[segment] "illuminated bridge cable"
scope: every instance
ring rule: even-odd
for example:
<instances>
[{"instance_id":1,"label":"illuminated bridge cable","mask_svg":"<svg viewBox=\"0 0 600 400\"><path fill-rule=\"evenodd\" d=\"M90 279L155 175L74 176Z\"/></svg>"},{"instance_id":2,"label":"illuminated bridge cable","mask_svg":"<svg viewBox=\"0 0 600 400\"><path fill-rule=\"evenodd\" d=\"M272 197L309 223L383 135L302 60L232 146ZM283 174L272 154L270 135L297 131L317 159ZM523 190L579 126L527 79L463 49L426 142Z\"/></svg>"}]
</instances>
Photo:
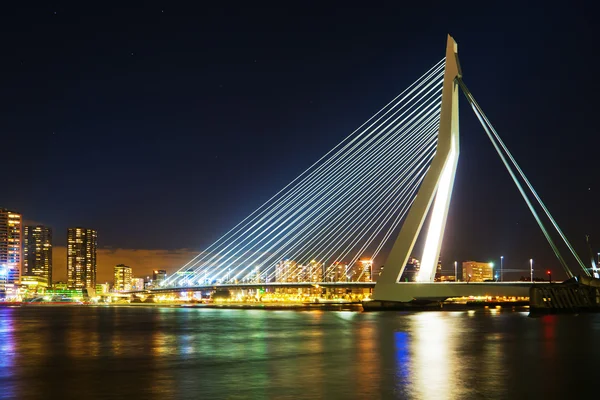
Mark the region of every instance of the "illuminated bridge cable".
<instances>
[{"instance_id":1,"label":"illuminated bridge cable","mask_svg":"<svg viewBox=\"0 0 600 400\"><path fill-rule=\"evenodd\" d=\"M287 214L285 212L284 215L294 214L294 212L289 210L294 210L294 207L290 208L292 209L288 209ZM349 167L347 167L348 171L348 172L352 172L352 168L355 166L352 164L351 163ZM260 236L260 232L255 229L255 230L250 233L255 233L256 235L257 231ZM281 221L281 218L278 218L277 221ZM272 228L272 226L267 226L267 228ZM238 243L238 247L239 246L242 244ZM262 227L264 228L264 223ZM355 158L358 160L358 157ZM268 232L268 229L267 230ZM256 237L255 238L256 240Z\"/></svg>"},{"instance_id":2,"label":"illuminated bridge cable","mask_svg":"<svg viewBox=\"0 0 600 400\"><path fill-rule=\"evenodd\" d=\"M396 208L400 208L399 216L403 217L408 210L408 207L413 201L419 186L423 179L434 154L433 150L423 161L419 170L419 174L413 176L408 186L404 187L402 190L403 197L396 203L389 204L381 203L386 206L383 212L382 217L378 224L373 226L364 226L361 233L355 245L359 245L362 240L362 246L357 251L354 246L348 246L338 258L344 259L352 250L354 254L350 260L349 265L353 265L364 254L371 244L378 236L388 223L390 218L392 218ZM364 241L363 237L371 232L370 236ZM370 258L373 259L376 255L373 253ZM432 147L435 148L436 141L434 141Z\"/></svg>"},{"instance_id":3,"label":"illuminated bridge cable","mask_svg":"<svg viewBox=\"0 0 600 400\"><path fill-rule=\"evenodd\" d=\"M280 225L280 226L275 227L275 231L277 232L281 230L286 229ZM322 204L317 201L313 201L315 202L309 202L309 204L313 206ZM304 210L306 211L300 215L305 217L306 212L311 209L310 208L308 210ZM346 188L341 188L337 187L332 189L337 190L344 189ZM271 229L269 228L273 228L270 225L267 230L267 234ZM251 265L254 265L254 262L250 262ZM291 222L296 222L297 218ZM314 213L308 216L311 217ZM330 210L326 210L324 211L328 211ZM285 221L283 222L287 222L289 221ZM259 250L263 250L265 249L261 249ZM234 260L234 262L236 261L238 260ZM271 239L274 240L275 238Z\"/></svg>"},{"instance_id":4,"label":"illuminated bridge cable","mask_svg":"<svg viewBox=\"0 0 600 400\"><path fill-rule=\"evenodd\" d=\"M361 197L356 198L352 207L353 214L348 215L354 217L355 214L363 214L362 218L373 218L372 214L378 212L379 202L385 204L387 199L383 196L389 196L389 193L378 191L380 192L375 191L370 185L367 190L363 190ZM417 160L415 158L408 167L407 166L399 176L394 170L392 174L385 175L381 174L381 178L387 178L384 182L378 184L384 187L389 187L390 190L394 189L393 180L395 178L397 183L402 177L403 179L398 189L401 189L403 184L410 178L409 170L407 169L414 166ZM348 223L344 225L343 229L351 230L353 223L361 222L361 219L353 220L352 218L348 218ZM371 207L371 214L366 213L363 208L354 207L357 203L360 205L369 204ZM367 197L371 197L370 201L364 201ZM379 198L373 199L376 195ZM338 221L332 221L336 223Z\"/></svg>"},{"instance_id":5,"label":"illuminated bridge cable","mask_svg":"<svg viewBox=\"0 0 600 400\"><path fill-rule=\"evenodd\" d=\"M329 225L324 229L326 230L330 228L332 224L338 224L342 218L345 216L347 222L349 215L350 217L348 210L352 210L351 208L347 208L351 205L344 205L344 212L337 213L333 214L336 216L329 222ZM340 229L344 229L345 227L344 225L340 226L336 226L336 230L339 232ZM352 206L354 208L356 204L356 200L354 200ZM310 240L306 245L307 246L313 244ZM385 175L379 175L379 178L383 178ZM312 241L318 240L318 237L312 239ZM369 187L370 189L373 183L369 183ZM307 233L310 234L315 230L314 229ZM302 249L297 252L302 253ZM364 204L369 204L368 202ZM356 223L356 220L353 221ZM352 221L349 222L352 223Z\"/></svg>"},{"instance_id":6,"label":"illuminated bridge cable","mask_svg":"<svg viewBox=\"0 0 600 400\"><path fill-rule=\"evenodd\" d=\"M276 265L286 257L294 257L301 264L313 254L326 266L333 260L351 257L350 267L384 232L385 236L398 225L412 202L435 151L439 118L439 106L444 65L443 60L360 127L241 222L180 269L181 275L172 275L166 283L170 286L182 286L226 280L247 278L269 280L274 277ZM360 192L362 186L368 188L368 192ZM383 245L377 242L377 253Z\"/></svg>"},{"instance_id":7,"label":"illuminated bridge cable","mask_svg":"<svg viewBox=\"0 0 600 400\"><path fill-rule=\"evenodd\" d=\"M336 188L336 189L339 193L343 193L343 191L338 189L347 189L344 187L340 188ZM354 186L355 187L351 187L350 190L357 187L356 186L357 183L355 181ZM361 180L359 183L366 183L362 181L362 177ZM357 173L356 175L361 176L359 175L362 175ZM323 210L326 211L330 211L328 208L327 210ZM331 198L326 199L329 200L331 200ZM309 232L312 233L312 232L313 231ZM348 197L347 195L346 197ZM334 215L336 215L335 213ZM252 262L251 264L253 264Z\"/></svg>"},{"instance_id":8,"label":"illuminated bridge cable","mask_svg":"<svg viewBox=\"0 0 600 400\"><path fill-rule=\"evenodd\" d=\"M332 236L330 241L321 246L316 246L317 259L343 259L350 249L354 248L359 243L362 238L361 236L356 237L357 233L353 232L351 228L364 231L376 220L374 213L383 212L388 211L384 208L386 201L368 201L372 206L370 210L361 209L355 210L345 218L350 223L344 223L342 227L337 227L334 225L340 235ZM392 198L400 191L402 196L408 187L399 186L394 189L392 184L389 188L395 190L392 192L378 194L370 189L369 194L373 193L376 196L388 196ZM399 198L398 203L406 201L406 198ZM350 241L352 232L354 235L354 242ZM362 200L362 198L357 198L357 200ZM355 226L351 225L354 221ZM346 247L342 249L345 243ZM327 250L330 253L326 254Z\"/></svg>"},{"instance_id":9,"label":"illuminated bridge cable","mask_svg":"<svg viewBox=\"0 0 600 400\"><path fill-rule=\"evenodd\" d=\"M215 262L218 261L218 257L223 255L222 251L222 247L221 247L218 255L214 256L212 256L208 255L209 258L207 263L206 260L207 256L203 257L203 259L198 260L193 264L198 265L199 262L200 263L205 262L205 264L210 264ZM263 216L259 221L259 226L260 228L260 223L263 222L269 218L269 213L266 214L268 215ZM275 211L270 213L271 217L273 216L271 215L277 215L281 213L281 208L284 208L282 207L281 207ZM314 187L314 181L310 182L307 186L313 185ZM235 243L236 241L239 245L239 241L235 240ZM185 266L189 268L189 264ZM256 228L256 223L253 226ZM254 232L256 232L256 229L253 231ZM289 206L289 201L287 205ZM229 245L225 244L227 245L225 246L231 246ZM397 122L397 117L396 120Z\"/></svg>"},{"instance_id":10,"label":"illuminated bridge cable","mask_svg":"<svg viewBox=\"0 0 600 400\"><path fill-rule=\"evenodd\" d=\"M355 224L360 229L370 228L379 218L386 217L382 214L382 209L386 210L385 206L389 207L393 202L388 201L388 198L394 199L398 190L402 196L407 188L406 181L410 186L412 171L417 170L417 165L418 158L413 158L409 165L403 168L402 173L399 174L395 171L388 175L381 174L380 177L386 179L377 183L386 190L374 191L369 185L369 190L364 190L361 196L357 198L354 202L360 205L367 204L370 206L370 211L366 212L364 208L356 208L355 212L353 203L352 208L353 213L349 215L353 218L348 218L347 223L343 226L342 233L346 232L350 236L351 230L356 229ZM435 149L435 144L430 140L424 142L416 149L418 152L425 150L425 146L428 145L432 153ZM326 243L321 248L331 249L332 244ZM340 238L339 235L335 239L344 239L344 237ZM364 221L369 223L360 224ZM317 246L317 253L320 249ZM373 199L376 195L378 197Z\"/></svg>"},{"instance_id":11,"label":"illuminated bridge cable","mask_svg":"<svg viewBox=\"0 0 600 400\"><path fill-rule=\"evenodd\" d=\"M491 125L476 102L474 98L462 80L458 79L459 84L468 101L497 152L526 203L552 249L568 276L573 278L573 274L566 263L538 215L513 170L507 161L506 157L496 139L500 136L493 134Z\"/></svg>"},{"instance_id":12,"label":"illuminated bridge cable","mask_svg":"<svg viewBox=\"0 0 600 400\"><path fill-rule=\"evenodd\" d=\"M313 249L314 254L308 257L304 260L300 259L301 263L308 262L308 259L314 258L318 260L343 259L351 248L355 248L362 240L364 235L360 235L373 225L381 215L385 217L393 203L387 202L382 197L397 198L397 193L402 191L401 196L407 190L407 185L398 184L398 182L405 174L395 178L395 183L390 179L395 177L389 175L384 183L377 183L387 189L383 192L380 192L378 201L364 201L366 195L370 195L372 191L362 191L361 196L357 197L353 200L353 204L349 205L350 213L340 214L344 219L340 221L340 217L329 222L325 231L329 231L326 236L320 240L326 241L318 246L319 237L316 237L305 245L305 248ZM355 207L358 204L370 204L369 209ZM401 183L405 182L411 176L406 176ZM353 232L353 228L359 230L359 233ZM406 199L400 196L399 201L403 201ZM301 254L305 251L301 250L296 253ZM342 250L343 245L346 244L346 248ZM367 244L372 240L369 237ZM338 235L333 236L334 232ZM377 214L381 214L378 218Z\"/></svg>"},{"instance_id":13,"label":"illuminated bridge cable","mask_svg":"<svg viewBox=\"0 0 600 400\"><path fill-rule=\"evenodd\" d=\"M332 182L327 182L325 186L320 186L315 190L311 191L308 198L302 200L304 203L308 203L310 205L319 204L315 202L320 199L318 198L325 193L335 188L336 181ZM355 156L355 161L347 167L345 167L348 172L351 172L355 175L360 176L359 172L354 172L354 168L357 163L360 163L360 158ZM284 219L278 218L275 222L280 224L276 228L281 227L281 224L288 222L289 218ZM274 225L269 225L264 232L270 232ZM254 240L258 239L260 237L255 237ZM288 212L287 215L292 214L291 212Z\"/></svg>"},{"instance_id":14,"label":"illuminated bridge cable","mask_svg":"<svg viewBox=\"0 0 600 400\"><path fill-rule=\"evenodd\" d=\"M310 257L307 259L301 260L300 264L308 263L308 259L313 258L320 260L326 260L331 261L330 267L325 271L325 276L335 264L336 260L344 258L349 249L356 246L356 243L350 242L345 249L341 250L339 245L331 250L331 244L325 246L330 252L329 254L319 253L314 257ZM383 193L383 195L387 195L393 198L395 197L399 199L395 203L401 203L406 201L406 196L399 197L395 195L401 190L403 193L408 188L407 185L396 185L396 187L390 184L390 189L387 193ZM382 206L386 205L386 202L382 202L380 201L376 208L372 210L370 215L365 214L362 218L362 220L368 219L372 219L373 215L373 212L386 212L389 210L382 210ZM365 224L360 224L364 222L359 219L354 221L357 226L366 226ZM393 203L386 206L389 208L394 206L397 204ZM361 238L354 238L355 242L360 242ZM355 212L350 216L356 217ZM338 240L340 241L344 241L345 237ZM411 179L414 181L416 176ZM347 232L345 236L349 236ZM409 185L413 183L410 181ZM422 176L418 178L422 179ZM344 229L348 226L347 224Z\"/></svg>"},{"instance_id":15,"label":"illuminated bridge cable","mask_svg":"<svg viewBox=\"0 0 600 400\"><path fill-rule=\"evenodd\" d=\"M275 215L281 214L282 210L289 210L289 206L294 200L292 195L299 197L304 196L305 193L309 193L310 195L314 196L314 192L313 188L316 187L318 188L323 179L331 179L331 174L323 176L323 174L316 177L316 182L314 180L307 184L306 186L300 193L294 192L288 197L292 197L292 200L288 201L282 205L275 211ZM259 222L258 228L264 227L264 222L266 217L262 217ZM250 232L251 234L256 232L257 225L255 224L250 228L254 228ZM366 145L363 145L363 149L358 149L364 153L365 146L372 145L373 141L372 141ZM343 170L341 171L337 170L336 173L340 174L344 172ZM352 159L352 157L346 157L346 159ZM351 164L350 167L346 167L346 169L353 167ZM329 170L324 171L329 173ZM270 221L267 218L266 221ZM358 157L354 157L355 159Z\"/></svg>"},{"instance_id":16,"label":"illuminated bridge cable","mask_svg":"<svg viewBox=\"0 0 600 400\"><path fill-rule=\"evenodd\" d=\"M208 248L182 267L179 271L187 271L191 265L199 261L205 260L219 245L226 241L245 227L267 208L273 206L273 200L277 199L283 193L308 174L317 172L327 164L322 164L318 166L321 161L326 159L331 154L337 151L332 158L345 150L351 143L355 142L360 135L355 135L365 126L375 119L371 126L404 101L406 97L413 94L417 89L438 76L444 67L444 61L443 59L418 79L404 91L363 124L351 134L292 181L242 221L212 244ZM176 275L172 275L168 281L176 280Z\"/></svg>"},{"instance_id":17,"label":"illuminated bridge cable","mask_svg":"<svg viewBox=\"0 0 600 400\"><path fill-rule=\"evenodd\" d=\"M332 221L324 220L318 218L319 215L332 215L336 216L345 211L341 207L347 207L351 205L347 202L353 197L349 196L342 197L338 196L334 201L324 201L318 203L319 207L311 212L306 216L307 210L293 220L291 225L300 229L292 238L284 242L289 235L294 233L294 229L288 230L284 227L277 227L276 232L284 232L271 238L258 249L259 254L263 253L270 254L276 254L284 252L289 253L288 246L294 244L294 239L313 234L319 235L319 232L326 230L332 223ZM262 268L267 261L260 262L260 255L252 260L244 259L240 264L255 265ZM351 182L353 186L346 188L344 187L339 189L340 192L353 191L359 191L363 182ZM268 248L264 247L268 245L273 242ZM354 222L359 222L355 217ZM309 221L304 223L305 218Z\"/></svg>"},{"instance_id":18,"label":"illuminated bridge cable","mask_svg":"<svg viewBox=\"0 0 600 400\"><path fill-rule=\"evenodd\" d=\"M323 276L328 276L332 269L336 267L337 260L343 260L345 256L353 244L349 244L344 250L340 252L340 249L337 249L332 252L332 254L338 254L334 255L329 254L324 256L320 255L314 258L320 260L326 260L329 265L325 271ZM396 204L406 204L407 196L399 198L393 206L396 206ZM417 178L417 186L412 188L413 192L417 188L424 175ZM297 266L296 270L289 271L287 275L289 276L294 274L298 268ZM297 264L300 265L308 263L308 260L304 260L304 261ZM271 274L268 276L272 276L274 271L271 271ZM349 262L348 265L352 265L352 262ZM406 190L407 188L402 189ZM415 180L415 178L412 179Z\"/></svg>"},{"instance_id":19,"label":"illuminated bridge cable","mask_svg":"<svg viewBox=\"0 0 600 400\"><path fill-rule=\"evenodd\" d=\"M490 129L495 138L498 142L523 180L554 227L576 260L583 271L589 276L591 275L581 259L572 246L549 211L516 161L485 114L470 92L468 92L475 106Z\"/></svg>"}]
</instances>

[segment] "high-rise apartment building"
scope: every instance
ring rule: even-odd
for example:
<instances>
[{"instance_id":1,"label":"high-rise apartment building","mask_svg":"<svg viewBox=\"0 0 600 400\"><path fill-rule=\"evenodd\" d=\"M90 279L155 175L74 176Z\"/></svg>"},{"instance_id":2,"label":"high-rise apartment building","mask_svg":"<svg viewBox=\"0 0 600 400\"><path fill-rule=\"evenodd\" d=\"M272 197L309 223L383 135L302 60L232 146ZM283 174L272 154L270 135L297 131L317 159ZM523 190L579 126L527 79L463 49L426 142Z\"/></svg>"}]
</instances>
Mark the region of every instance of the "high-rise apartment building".
<instances>
[{"instance_id":1,"label":"high-rise apartment building","mask_svg":"<svg viewBox=\"0 0 600 400\"><path fill-rule=\"evenodd\" d=\"M166 279L167 275L167 274L166 270L154 270L153 273L153 284L155 287L159 287L164 280Z\"/></svg>"},{"instance_id":2,"label":"high-rise apartment building","mask_svg":"<svg viewBox=\"0 0 600 400\"><path fill-rule=\"evenodd\" d=\"M467 261L462 263L462 277L463 281L470 282L479 282L490 281L494 279L493 268L493 263L488 263L472 261Z\"/></svg>"},{"instance_id":3,"label":"high-rise apartment building","mask_svg":"<svg viewBox=\"0 0 600 400\"><path fill-rule=\"evenodd\" d=\"M23 275L40 277L46 280L48 288L52 286L52 231L50 227L40 225L36 226L25 226L23 232Z\"/></svg>"},{"instance_id":4,"label":"high-rise apartment building","mask_svg":"<svg viewBox=\"0 0 600 400\"><path fill-rule=\"evenodd\" d=\"M292 282L297 281L296 276L297 278L298 272L298 266L296 262L292 260L285 259L280 261L275 268L275 282Z\"/></svg>"},{"instance_id":5,"label":"high-rise apartment building","mask_svg":"<svg viewBox=\"0 0 600 400\"><path fill-rule=\"evenodd\" d=\"M132 268L123 264L119 264L114 267L114 291L131 291L132 281Z\"/></svg>"},{"instance_id":6,"label":"high-rise apartment building","mask_svg":"<svg viewBox=\"0 0 600 400\"><path fill-rule=\"evenodd\" d=\"M77 227L68 229L67 242L67 282L69 288L90 288L95 289L96 283L96 271L97 267L96 262L97 234L96 230Z\"/></svg>"},{"instance_id":7,"label":"high-rise apartment building","mask_svg":"<svg viewBox=\"0 0 600 400\"><path fill-rule=\"evenodd\" d=\"M4 208L0 208L0 299L15 294L16 285L19 281L22 264L21 252L22 246L22 215Z\"/></svg>"}]
</instances>

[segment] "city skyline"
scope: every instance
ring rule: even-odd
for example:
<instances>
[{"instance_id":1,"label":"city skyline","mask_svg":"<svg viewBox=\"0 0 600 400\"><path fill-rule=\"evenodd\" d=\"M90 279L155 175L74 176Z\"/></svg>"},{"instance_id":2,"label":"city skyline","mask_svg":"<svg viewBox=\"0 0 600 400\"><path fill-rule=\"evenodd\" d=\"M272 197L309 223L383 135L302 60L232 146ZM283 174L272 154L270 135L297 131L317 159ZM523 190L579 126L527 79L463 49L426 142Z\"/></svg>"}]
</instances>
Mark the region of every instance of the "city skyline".
<instances>
[{"instance_id":1,"label":"city skyline","mask_svg":"<svg viewBox=\"0 0 600 400\"><path fill-rule=\"evenodd\" d=\"M410 78L435 63L449 31L461 42L461 57L469 83L581 256L587 253L584 236L590 233L593 246L600 245L599 211L594 206L598 166L586 153L598 145L595 135L585 135L594 107L593 87L582 81L590 65L588 25L574 23L586 18L582 11L550 12L543 18L567 23L559 36L551 24L539 24L535 11L506 15L513 22L511 32L497 30L498 24L455 16L455 20L417 30L409 18L402 22L377 11L359 35L348 21L358 17L356 11L325 7L319 11L342 12L336 33L328 30L324 14L315 13L313 29L298 31L269 22L276 11L265 11L264 32L251 31L254 24L240 15L225 17L217 9L209 9L203 30L191 30L190 35L181 35L176 26L194 26L199 13L181 9L144 8L133 13L122 8L112 16L114 38L90 38L94 46L83 47L70 35L72 23L86 38L103 24L103 16L91 17L85 24L78 20L79 9L28 10L31 25L12 27L15 32L28 32L8 46L11 59L2 67L12 79L4 97L7 126L9 147L23 149L30 137L36 139L32 151L32 171L45 167L53 177L70 176L68 180L35 176L24 169L15 170L16 190L0 193L1 206L21 211L27 224L45 224L62 233L71 225L91 226L101 232L103 245L135 256L136 252L170 253L184 248L198 253L269 197L406 86ZM507 257L524 271L531 257L559 272L558 264L506 174L474 118L465 114L466 103L461 103L462 149L442 254L444 267L457 260ZM511 81L521 88L518 102L513 101L513 90L499 77L518 68ZM554 68L547 68L548 57L567 42L575 45L562 49L564 57L552 60ZM554 104L552 96L590 100L583 105L573 102ZM30 93L52 100L29 107ZM169 41L169 47L150 33L156 27ZM102 171L87 182L91 161ZM564 132L580 133L579 140L563 140ZM254 45L251 40L275 37L270 44ZM238 22L233 29L220 26L229 17ZM46 36L37 31L44 23L53 27ZM57 235L55 247L66 246L66 238ZM50 191L47 197L34 196L39 187ZM286 161L273 161L283 148L286 152ZM447 6L438 16L456 13ZM549 93L549 80L560 89ZM215 42L206 42L204 32L210 33ZM571 71L568 75L555 74L556 69Z\"/></svg>"},{"instance_id":2,"label":"city skyline","mask_svg":"<svg viewBox=\"0 0 600 400\"><path fill-rule=\"evenodd\" d=\"M132 278L152 278L157 270L164 270L169 274L175 273L179 267L197 255L197 252L191 249L178 249L170 251L153 251L145 250L97 247L97 284L108 282L113 282L115 266L122 265L132 266L133 271ZM53 245L52 227L37 225L38 226L23 225L23 248L26 243L27 228L42 228L49 231L51 239L50 245L51 253L51 279L55 282L64 282L68 281L67 268L67 247ZM505 265L504 274L509 279L516 279L528 275L530 266L530 259L510 261L510 258ZM546 277L549 267L545 265L536 266L536 277L542 278ZM442 271L445 275L452 275L454 262L443 264ZM500 263L500 257L490 257L479 259L480 263ZM27 275L25 268L25 250L23 256L21 271L21 275ZM378 273L380 266L375 264L372 268L374 273ZM357 269L362 261L358 260L352 268ZM411 257L407 264L411 264L415 257ZM454 260L464 264L465 260ZM560 275L560 270L552 273ZM505 260L505 256L500 256ZM496 264L497 269L500 264ZM284 262L288 260L280 260Z\"/></svg>"}]
</instances>

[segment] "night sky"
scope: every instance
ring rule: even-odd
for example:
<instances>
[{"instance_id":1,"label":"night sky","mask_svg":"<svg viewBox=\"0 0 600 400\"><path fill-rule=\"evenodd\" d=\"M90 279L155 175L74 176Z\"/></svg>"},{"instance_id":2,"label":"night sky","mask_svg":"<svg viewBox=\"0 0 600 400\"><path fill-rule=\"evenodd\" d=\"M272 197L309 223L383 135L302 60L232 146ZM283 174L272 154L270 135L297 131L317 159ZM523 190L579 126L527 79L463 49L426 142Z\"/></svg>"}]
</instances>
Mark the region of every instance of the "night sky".
<instances>
[{"instance_id":1,"label":"night sky","mask_svg":"<svg viewBox=\"0 0 600 400\"><path fill-rule=\"evenodd\" d=\"M591 8L568 5L512 6L507 2L476 7L397 2L393 5L351 6L351 2L325 6L320 2L302 2L275 8L247 4L188 8L148 3L140 8L118 8L85 2L75 7L47 5L37 8L3 8L0 107L0 132L4 178L0 190L0 206L20 211L27 221L53 226L56 246L65 246L67 226L83 226L98 229L100 248L146 251L202 250L321 156L444 56L447 32L457 39L464 80L553 214L585 260L589 259L584 234L590 234L595 250L600 249L598 139L599 80L597 74L598 33ZM506 269L527 269L529 258L559 274L560 267L466 101L461 97L461 155L442 255L445 270L454 259L497 260L504 254ZM108 267L98 275L111 275Z\"/></svg>"}]
</instances>

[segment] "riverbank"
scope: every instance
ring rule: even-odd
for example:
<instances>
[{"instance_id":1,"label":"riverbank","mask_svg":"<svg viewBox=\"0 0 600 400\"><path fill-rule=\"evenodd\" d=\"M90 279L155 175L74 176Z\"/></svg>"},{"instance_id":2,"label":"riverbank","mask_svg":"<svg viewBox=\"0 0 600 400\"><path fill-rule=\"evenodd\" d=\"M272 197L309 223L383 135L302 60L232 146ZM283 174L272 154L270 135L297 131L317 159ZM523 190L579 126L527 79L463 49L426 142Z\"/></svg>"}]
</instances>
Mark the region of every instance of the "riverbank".
<instances>
[{"instance_id":1,"label":"riverbank","mask_svg":"<svg viewBox=\"0 0 600 400\"><path fill-rule=\"evenodd\" d=\"M121 307L144 308L183 308L206 309L261 310L270 310L274 311L283 310L310 311L352 311L359 312L366 311L370 312L379 311L411 311L415 312L430 311L463 311L483 309L522 311L529 311L529 303L524 301L516 302L478 302L456 303L451 302L443 303L429 303L425 304L413 303L402 303L370 301L361 303L357 302L329 303L236 303L229 302L217 303L98 303L91 304L77 303L54 303L38 302L34 303L20 302L0 303L0 307L34 307L38 308L59 307Z\"/></svg>"}]
</instances>

